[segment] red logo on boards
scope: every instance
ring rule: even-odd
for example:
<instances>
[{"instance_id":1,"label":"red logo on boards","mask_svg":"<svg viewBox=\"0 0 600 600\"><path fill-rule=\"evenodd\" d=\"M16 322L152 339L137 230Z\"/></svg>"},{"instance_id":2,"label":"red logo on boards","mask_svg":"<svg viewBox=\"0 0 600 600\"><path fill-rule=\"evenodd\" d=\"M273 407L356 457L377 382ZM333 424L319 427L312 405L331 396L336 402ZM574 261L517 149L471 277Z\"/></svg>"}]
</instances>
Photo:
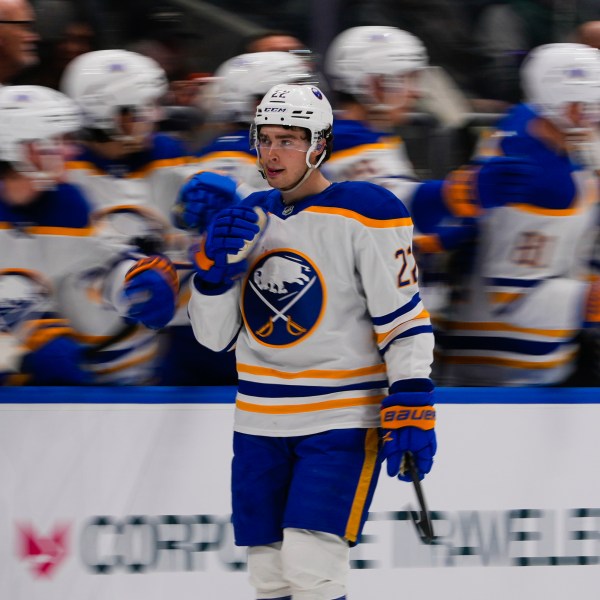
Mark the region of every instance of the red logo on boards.
<instances>
[{"instance_id":1,"label":"red logo on boards","mask_svg":"<svg viewBox=\"0 0 600 600\"><path fill-rule=\"evenodd\" d=\"M28 562L35 577L39 578L50 577L54 571L63 561L67 555L67 546L69 525L58 525L47 535L40 534L34 530L33 526L28 525L18 525L17 540L17 555L23 560Z\"/></svg>"}]
</instances>

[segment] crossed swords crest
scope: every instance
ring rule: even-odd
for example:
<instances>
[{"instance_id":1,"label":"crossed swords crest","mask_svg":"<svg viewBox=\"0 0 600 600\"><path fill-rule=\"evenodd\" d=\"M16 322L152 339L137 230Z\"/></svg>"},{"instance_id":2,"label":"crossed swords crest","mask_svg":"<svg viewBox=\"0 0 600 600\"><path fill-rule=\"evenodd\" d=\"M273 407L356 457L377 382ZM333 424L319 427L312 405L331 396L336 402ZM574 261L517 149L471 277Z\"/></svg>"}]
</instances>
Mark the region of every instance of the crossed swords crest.
<instances>
[{"instance_id":1,"label":"crossed swords crest","mask_svg":"<svg viewBox=\"0 0 600 600\"><path fill-rule=\"evenodd\" d=\"M262 338L267 338L273 333L275 322L281 319L286 322L286 329L288 333L296 337L305 334L307 329L294 321L289 314L286 314L308 291L316 281L317 277L315 274L309 281L303 289L295 295L296 296L281 309L277 309L261 292L253 282L249 280L249 285L259 298L273 313L265 324L260 327L255 333Z\"/></svg>"}]
</instances>

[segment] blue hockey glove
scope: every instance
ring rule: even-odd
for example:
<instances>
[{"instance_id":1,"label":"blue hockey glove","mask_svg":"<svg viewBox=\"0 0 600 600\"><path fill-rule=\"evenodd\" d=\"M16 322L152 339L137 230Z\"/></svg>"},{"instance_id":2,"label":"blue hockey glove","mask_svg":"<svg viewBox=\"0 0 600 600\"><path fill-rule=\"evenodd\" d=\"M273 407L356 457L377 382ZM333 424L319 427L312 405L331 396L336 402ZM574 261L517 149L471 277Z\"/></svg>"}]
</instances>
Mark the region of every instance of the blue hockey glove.
<instances>
[{"instance_id":1,"label":"blue hockey glove","mask_svg":"<svg viewBox=\"0 0 600 600\"><path fill-rule=\"evenodd\" d=\"M45 319L36 323L34 329L30 333L25 344L31 351L22 358L21 371L31 376L31 383L35 385L86 385L92 382L92 375L81 366L84 362L84 347L74 340L74 332L67 326L63 320L51 319Z\"/></svg>"},{"instance_id":2,"label":"blue hockey glove","mask_svg":"<svg viewBox=\"0 0 600 600\"><path fill-rule=\"evenodd\" d=\"M539 191L541 169L533 163L524 158L503 156L482 159L451 172L444 182L443 189L443 197L444 203L449 209L451 215L455 217L477 217L483 209L491 208L508 204L529 204Z\"/></svg>"},{"instance_id":3,"label":"blue hockey glove","mask_svg":"<svg viewBox=\"0 0 600 600\"><path fill-rule=\"evenodd\" d=\"M128 272L125 277L124 293L130 303L127 317L152 329L159 329L167 325L175 314L177 296L179 291L179 280L174 266L168 258L158 255L154 255L138 260Z\"/></svg>"},{"instance_id":4,"label":"blue hockey glove","mask_svg":"<svg viewBox=\"0 0 600 600\"><path fill-rule=\"evenodd\" d=\"M411 481L410 473L404 471L403 458L406 451L412 452L421 479L431 470L437 446L435 431L435 410L432 404L432 392L401 392L389 395L382 403L381 412L382 444L382 457L387 463L387 472L390 477L397 477L404 481Z\"/></svg>"},{"instance_id":5,"label":"blue hockey glove","mask_svg":"<svg viewBox=\"0 0 600 600\"><path fill-rule=\"evenodd\" d=\"M261 210L245 206L229 207L219 212L209 226L205 237L200 244L191 248L191 259L197 273L197 277L204 283L213 288L218 287L229 288L235 279L241 276L247 270L247 262L245 257L260 237L267 218Z\"/></svg>"},{"instance_id":6,"label":"blue hockey glove","mask_svg":"<svg viewBox=\"0 0 600 600\"><path fill-rule=\"evenodd\" d=\"M508 204L529 204L538 190L540 170L534 163L523 158L506 156L498 156L483 160L478 163L479 168L477 178L477 187L482 208L491 208Z\"/></svg>"},{"instance_id":7,"label":"blue hockey glove","mask_svg":"<svg viewBox=\"0 0 600 600\"><path fill-rule=\"evenodd\" d=\"M239 198L236 193L236 182L229 177L212 172L204 171L196 174L189 179L180 190L178 198L173 208L173 220L177 227L203 233L217 212L238 202Z\"/></svg>"}]
</instances>

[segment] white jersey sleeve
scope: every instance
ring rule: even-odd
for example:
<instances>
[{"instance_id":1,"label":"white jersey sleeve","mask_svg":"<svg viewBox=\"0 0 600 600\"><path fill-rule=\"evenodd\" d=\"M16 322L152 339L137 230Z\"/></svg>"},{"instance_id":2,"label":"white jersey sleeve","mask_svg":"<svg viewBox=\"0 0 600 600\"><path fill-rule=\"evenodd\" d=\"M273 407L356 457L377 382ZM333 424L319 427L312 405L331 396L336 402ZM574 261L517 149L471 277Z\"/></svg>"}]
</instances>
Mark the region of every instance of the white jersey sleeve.
<instances>
[{"instance_id":1,"label":"white jersey sleeve","mask_svg":"<svg viewBox=\"0 0 600 600\"><path fill-rule=\"evenodd\" d=\"M191 287L191 296L189 301L188 310L194 333L196 338L201 344L214 351L221 351L227 349L235 340L241 326L240 297L240 283L236 282L230 289L223 293L216 295L200 293L192 280Z\"/></svg>"}]
</instances>

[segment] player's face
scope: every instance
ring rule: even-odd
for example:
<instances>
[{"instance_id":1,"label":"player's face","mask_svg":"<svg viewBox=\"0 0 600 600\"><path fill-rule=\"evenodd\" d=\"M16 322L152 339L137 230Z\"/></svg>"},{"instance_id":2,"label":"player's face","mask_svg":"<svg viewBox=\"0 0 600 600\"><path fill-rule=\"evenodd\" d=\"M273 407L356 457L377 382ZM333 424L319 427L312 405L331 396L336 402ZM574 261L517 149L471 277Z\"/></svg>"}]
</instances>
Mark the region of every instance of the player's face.
<instances>
[{"instance_id":1,"label":"player's face","mask_svg":"<svg viewBox=\"0 0 600 600\"><path fill-rule=\"evenodd\" d=\"M0 26L0 57L3 63L17 69L21 69L38 63L37 44L39 37L34 28L34 13L29 3L24 0L11 0L3 3L2 21L4 21Z\"/></svg>"},{"instance_id":2,"label":"player's face","mask_svg":"<svg viewBox=\"0 0 600 600\"><path fill-rule=\"evenodd\" d=\"M387 107L387 118L391 124L398 124L403 122L407 113L413 109L417 100L422 96L420 85L420 75L418 71L415 71L401 75L381 77L378 83L377 96L381 106Z\"/></svg>"},{"instance_id":3,"label":"player's face","mask_svg":"<svg viewBox=\"0 0 600 600\"><path fill-rule=\"evenodd\" d=\"M65 163L70 160L76 155L77 149L73 141L70 136L64 135L50 139L27 143L25 149L29 161L40 173L44 173L47 178L53 182L57 183L64 180L66 171Z\"/></svg>"},{"instance_id":4,"label":"player's face","mask_svg":"<svg viewBox=\"0 0 600 600\"><path fill-rule=\"evenodd\" d=\"M310 145L305 132L301 129L291 129L278 126L265 125L261 127L257 140L257 148L260 162L268 182L273 188L285 190L297 183L307 170L306 155Z\"/></svg>"},{"instance_id":5,"label":"player's face","mask_svg":"<svg viewBox=\"0 0 600 600\"><path fill-rule=\"evenodd\" d=\"M122 134L120 141L127 144L130 152L139 151L146 147L150 141L150 137L155 128L155 119L157 107L149 105L133 108L135 109L122 109L118 119L118 126Z\"/></svg>"}]
</instances>

